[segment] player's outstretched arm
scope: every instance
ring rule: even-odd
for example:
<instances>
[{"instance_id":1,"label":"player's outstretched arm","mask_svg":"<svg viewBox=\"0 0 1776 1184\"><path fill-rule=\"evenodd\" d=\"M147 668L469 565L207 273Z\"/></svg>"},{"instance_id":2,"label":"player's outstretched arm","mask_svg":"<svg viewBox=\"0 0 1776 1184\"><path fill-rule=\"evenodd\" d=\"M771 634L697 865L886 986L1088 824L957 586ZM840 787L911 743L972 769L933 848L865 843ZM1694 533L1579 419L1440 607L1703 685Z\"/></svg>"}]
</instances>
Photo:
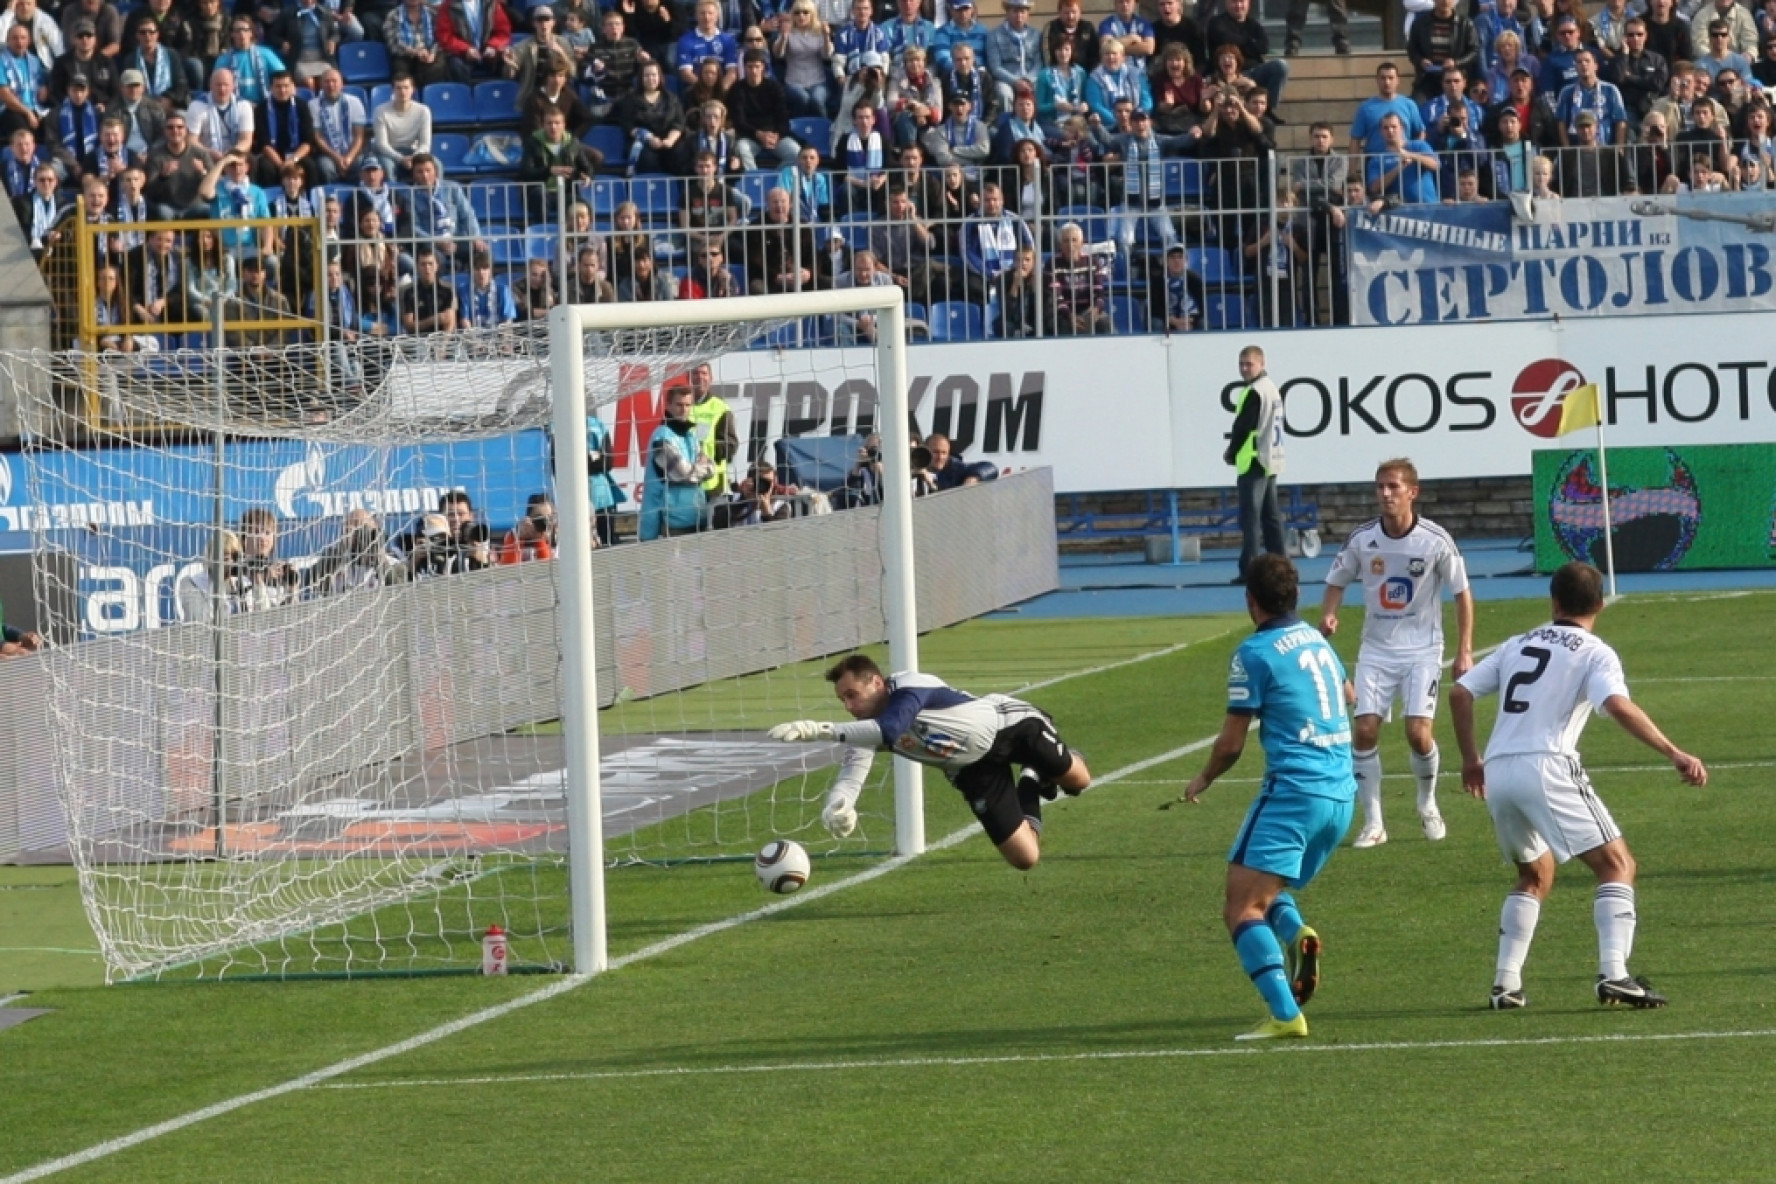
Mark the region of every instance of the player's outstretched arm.
<instances>
[{"instance_id":1,"label":"player's outstretched arm","mask_svg":"<svg viewBox=\"0 0 1776 1184\"><path fill-rule=\"evenodd\" d=\"M847 747L842 758L839 773L828 792L822 814L822 822L834 838L841 839L849 836L856 828L858 817L855 806L873 762L874 754L873 750L856 747Z\"/></svg>"},{"instance_id":2,"label":"player's outstretched arm","mask_svg":"<svg viewBox=\"0 0 1776 1184\"><path fill-rule=\"evenodd\" d=\"M1209 758L1202 771L1187 785L1181 800L1194 804L1213 781L1233 767L1242 754L1254 716L1247 713L1229 712L1211 750Z\"/></svg>"},{"instance_id":3,"label":"player's outstretched arm","mask_svg":"<svg viewBox=\"0 0 1776 1184\"><path fill-rule=\"evenodd\" d=\"M1473 636L1475 617L1475 602L1471 590L1465 590L1454 597L1457 632L1457 649L1452 662L1452 678L1459 679L1475 665L1473 654Z\"/></svg>"},{"instance_id":4,"label":"player's outstretched arm","mask_svg":"<svg viewBox=\"0 0 1776 1184\"><path fill-rule=\"evenodd\" d=\"M1476 742L1474 707L1475 696L1465 687L1457 684L1450 691L1451 716L1462 759L1462 782L1464 790L1476 798L1485 799L1484 766Z\"/></svg>"},{"instance_id":5,"label":"player's outstretched arm","mask_svg":"<svg viewBox=\"0 0 1776 1184\"><path fill-rule=\"evenodd\" d=\"M1625 696L1615 695L1605 700L1604 709L1626 732L1669 759L1685 783L1697 786L1706 785L1708 775L1706 767L1700 759L1677 748L1639 706Z\"/></svg>"}]
</instances>

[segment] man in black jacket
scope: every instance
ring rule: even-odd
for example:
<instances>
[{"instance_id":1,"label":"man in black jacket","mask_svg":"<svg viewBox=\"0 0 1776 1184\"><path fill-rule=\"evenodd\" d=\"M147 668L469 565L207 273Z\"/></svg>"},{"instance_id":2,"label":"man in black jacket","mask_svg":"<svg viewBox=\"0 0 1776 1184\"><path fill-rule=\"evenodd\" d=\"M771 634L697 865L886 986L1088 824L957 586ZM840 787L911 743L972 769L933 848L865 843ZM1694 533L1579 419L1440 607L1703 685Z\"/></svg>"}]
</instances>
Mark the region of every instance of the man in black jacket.
<instances>
[{"instance_id":1,"label":"man in black jacket","mask_svg":"<svg viewBox=\"0 0 1776 1184\"><path fill-rule=\"evenodd\" d=\"M1414 94L1422 100L1429 100L1442 89L1442 71L1448 67L1459 67L1467 78L1481 75L1478 37L1472 20L1456 11L1455 0L1436 0L1432 11L1418 15L1408 36L1408 53L1418 73Z\"/></svg>"},{"instance_id":2,"label":"man in black jacket","mask_svg":"<svg viewBox=\"0 0 1776 1184\"><path fill-rule=\"evenodd\" d=\"M737 139L735 150L745 169L784 167L795 164L800 146L791 136L786 96L781 84L769 74L766 54L755 49L744 54L741 79L727 94L725 100Z\"/></svg>"},{"instance_id":3,"label":"man in black jacket","mask_svg":"<svg viewBox=\"0 0 1776 1184\"><path fill-rule=\"evenodd\" d=\"M1624 27L1623 50L1610 59L1606 73L1607 79L1617 86L1632 121L1637 125L1642 121L1654 102L1665 95L1669 84L1668 62L1662 55L1647 48L1647 26L1644 19L1636 17L1627 21Z\"/></svg>"},{"instance_id":4,"label":"man in black jacket","mask_svg":"<svg viewBox=\"0 0 1776 1184\"><path fill-rule=\"evenodd\" d=\"M1210 19L1204 32L1205 61L1211 61L1219 47L1234 44L1240 51L1244 64L1243 72L1269 93L1270 115L1275 122L1284 122L1276 115L1289 74L1289 65L1282 59L1266 60L1270 52L1268 36L1260 22L1251 16L1251 0L1226 0L1225 11Z\"/></svg>"}]
</instances>

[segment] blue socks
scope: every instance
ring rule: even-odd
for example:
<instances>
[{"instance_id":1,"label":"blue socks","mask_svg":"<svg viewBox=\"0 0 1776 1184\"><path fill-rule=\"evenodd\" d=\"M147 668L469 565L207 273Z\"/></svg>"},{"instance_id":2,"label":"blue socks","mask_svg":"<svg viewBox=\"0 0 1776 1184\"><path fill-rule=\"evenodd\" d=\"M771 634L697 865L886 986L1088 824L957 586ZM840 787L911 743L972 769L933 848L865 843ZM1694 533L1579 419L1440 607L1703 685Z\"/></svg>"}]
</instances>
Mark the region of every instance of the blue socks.
<instances>
[{"instance_id":1,"label":"blue socks","mask_svg":"<svg viewBox=\"0 0 1776 1184\"><path fill-rule=\"evenodd\" d=\"M1283 950L1272 927L1264 921L1247 921L1240 925L1233 934L1233 941L1241 963L1266 1003L1273 1018L1280 1021L1289 1021L1301 1014L1284 971Z\"/></svg>"},{"instance_id":2,"label":"blue socks","mask_svg":"<svg viewBox=\"0 0 1776 1184\"><path fill-rule=\"evenodd\" d=\"M1281 946L1286 948L1294 942L1305 924L1301 914L1290 893L1285 891L1279 892L1265 917Z\"/></svg>"}]
</instances>

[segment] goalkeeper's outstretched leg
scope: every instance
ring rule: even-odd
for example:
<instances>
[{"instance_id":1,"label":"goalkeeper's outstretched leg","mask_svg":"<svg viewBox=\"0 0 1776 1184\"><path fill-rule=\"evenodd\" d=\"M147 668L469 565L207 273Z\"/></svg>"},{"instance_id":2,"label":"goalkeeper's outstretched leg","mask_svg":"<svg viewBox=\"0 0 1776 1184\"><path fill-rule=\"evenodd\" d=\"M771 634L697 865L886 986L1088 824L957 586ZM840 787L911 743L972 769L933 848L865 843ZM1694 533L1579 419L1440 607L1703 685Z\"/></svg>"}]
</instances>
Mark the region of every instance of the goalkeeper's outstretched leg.
<instances>
[{"instance_id":1,"label":"goalkeeper's outstretched leg","mask_svg":"<svg viewBox=\"0 0 1776 1184\"><path fill-rule=\"evenodd\" d=\"M774 726L768 734L777 741L840 741L848 745L838 778L829 793L822 819L836 838L851 834L857 823L855 804L876 751L884 750L941 768L969 803L990 838L1010 865L1027 871L1040 861L1041 803L1059 791L1075 797L1091 785L1091 774L1084 760L1064 743L1049 716L1029 703L1005 695L971 696L925 674L898 674L887 678L869 656L855 653L837 662L825 675L854 722L835 724L809 719Z\"/></svg>"}]
</instances>

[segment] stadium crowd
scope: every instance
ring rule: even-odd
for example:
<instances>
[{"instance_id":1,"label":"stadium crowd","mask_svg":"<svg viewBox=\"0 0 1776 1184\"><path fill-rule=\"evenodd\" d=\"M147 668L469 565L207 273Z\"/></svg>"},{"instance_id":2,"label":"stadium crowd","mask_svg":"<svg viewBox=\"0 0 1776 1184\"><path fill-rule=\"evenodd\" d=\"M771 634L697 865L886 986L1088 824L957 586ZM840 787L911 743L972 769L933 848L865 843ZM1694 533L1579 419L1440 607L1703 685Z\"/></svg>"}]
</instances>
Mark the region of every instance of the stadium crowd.
<instances>
[{"instance_id":1,"label":"stadium crowd","mask_svg":"<svg viewBox=\"0 0 1776 1184\"><path fill-rule=\"evenodd\" d=\"M1345 211L1402 204L1769 188L1776 180L1770 95L1776 92L1776 0L1755 11L1734 0L1609 0L1598 10L1564 0L1438 0L1411 21L1406 63L1383 65L1348 130L1315 123L1309 152L1279 158L1275 135L1300 30L1293 16L1281 57L1246 0L1159 1L1150 16L1126 0L1096 26L1069 0L1044 22L1018 0L989 28L968 0L848 0L626 0L607 6L466 0L212 0L11 2L0 52L0 157L18 222L39 258L65 240L75 193L97 231L96 320L101 327L187 324L219 291L245 319L324 318L346 339L489 326L541 317L553 303L681 299L892 282L907 288L917 324L937 339L1151 331L1224 326L1341 321ZM144 234L140 222L208 218L308 219L271 228ZM867 319L811 325L815 340L858 341L874 334ZM101 333L101 349L163 348L157 334ZM243 331L248 344L276 344L298 329Z\"/></svg>"}]
</instances>

